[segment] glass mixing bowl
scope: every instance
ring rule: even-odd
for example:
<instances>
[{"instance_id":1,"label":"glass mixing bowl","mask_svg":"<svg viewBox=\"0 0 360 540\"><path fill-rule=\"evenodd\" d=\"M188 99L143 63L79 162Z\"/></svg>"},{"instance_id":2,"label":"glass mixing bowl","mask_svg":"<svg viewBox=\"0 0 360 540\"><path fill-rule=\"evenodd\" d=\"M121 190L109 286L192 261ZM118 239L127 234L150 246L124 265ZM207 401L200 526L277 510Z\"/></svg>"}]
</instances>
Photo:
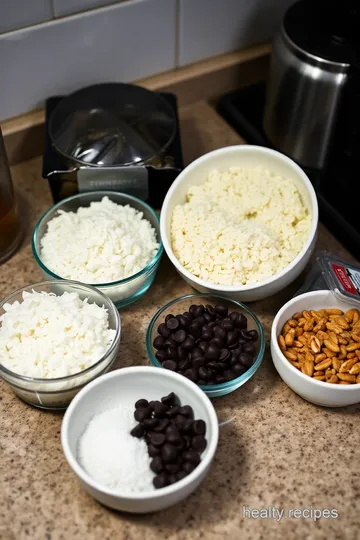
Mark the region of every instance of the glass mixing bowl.
<instances>
[{"instance_id":1,"label":"glass mixing bowl","mask_svg":"<svg viewBox=\"0 0 360 540\"><path fill-rule=\"evenodd\" d=\"M237 301L208 293L187 294L168 303L157 312L151 321L148 328L146 338L146 343L147 353L151 363L155 366L164 369L162 365L155 357L156 350L153 345L153 341L158 334L157 327L164 322L167 315L170 314L177 315L189 310L189 307L193 304L209 304L214 305L218 303L224 304L232 311L243 313L246 317L248 321L248 330L257 329L259 337L256 343L257 348L253 364L247 371L240 376L230 381L214 385L199 386L210 398L214 398L223 396L232 392L247 382L255 373L261 364L265 349L265 340L263 328L259 320L253 312L245 305Z\"/></svg>"},{"instance_id":2,"label":"glass mixing bowl","mask_svg":"<svg viewBox=\"0 0 360 540\"><path fill-rule=\"evenodd\" d=\"M91 202L100 201L106 196L112 201L120 205L129 205L143 213L143 217L149 221L154 228L156 232L159 248L156 254L150 262L141 270L135 274L124 279L107 283L102 283L88 284L98 289L105 294L113 301L117 308L121 308L134 302L147 292L151 285L155 277L160 261L163 252L163 248L160 236L159 217L153 209L143 201L135 197L122 193L103 191L95 191L76 195L63 200L49 209L40 219L35 227L32 239L32 249L35 260L40 267L46 279L56 279L60 280L65 279L51 271L43 262L41 258L41 240L47 231L48 224L52 219L58 215L59 211L70 212L76 212L79 207L86 207L90 206Z\"/></svg>"},{"instance_id":3,"label":"glass mixing bowl","mask_svg":"<svg viewBox=\"0 0 360 540\"><path fill-rule=\"evenodd\" d=\"M121 329L121 323L120 316L113 302L104 294L94 288L77 282L66 280L52 280L32 284L19 289L8 296L0 303L0 317L4 314L4 303L22 302L22 292L45 292L60 295L66 292L77 292L81 300L88 299L92 303L105 307L108 313L109 327L116 331L114 340L104 356L99 359L95 364L80 372L66 377L46 379L27 377L12 371L3 366L0 359L0 376L11 387L15 394L25 401L37 407L47 409L65 409L76 394L88 383L100 375L107 372L115 360L120 343Z\"/></svg>"}]
</instances>

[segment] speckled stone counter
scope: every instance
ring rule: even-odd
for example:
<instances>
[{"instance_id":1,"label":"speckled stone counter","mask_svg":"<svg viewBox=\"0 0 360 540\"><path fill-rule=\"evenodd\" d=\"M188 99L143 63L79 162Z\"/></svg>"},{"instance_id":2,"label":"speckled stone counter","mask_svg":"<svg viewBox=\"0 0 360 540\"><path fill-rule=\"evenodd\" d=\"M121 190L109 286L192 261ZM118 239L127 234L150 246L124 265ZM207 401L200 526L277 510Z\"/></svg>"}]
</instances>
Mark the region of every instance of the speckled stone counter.
<instances>
[{"instance_id":1,"label":"speckled stone counter","mask_svg":"<svg viewBox=\"0 0 360 540\"><path fill-rule=\"evenodd\" d=\"M251 380L236 392L214 402L220 421L232 420L220 429L219 446L212 469L200 488L184 502L158 514L143 516L129 516L116 513L102 507L83 491L68 466L61 450L60 433L62 414L37 410L21 402L4 383L0 384L0 537L4 540L73 540L123 540L252 539L338 539L355 540L360 538L360 405L339 409L324 409L305 402L288 388L277 375L267 349L262 366ZM41 159L36 159L14 167L13 176L19 196L26 233L24 242L18 253L0 268L0 298L21 286L41 279L41 274L32 257L30 243L31 233L36 221L52 202L47 184L41 177ZM123 335L116 367L148 363L145 348L145 332L151 317L160 306L177 296L190 292L189 288L176 274L165 256L154 285L141 301L122 311ZM181 128L186 163L214 148L243 142L206 103L200 103L181 111ZM339 518L318 519L290 518L277 521L272 518L251 518L247 510L269 509L337 509ZM293 294L302 282L302 277L276 297L250 305L265 326L267 341L274 314ZM329 233L320 225L318 246L345 256L349 256Z\"/></svg>"}]
</instances>

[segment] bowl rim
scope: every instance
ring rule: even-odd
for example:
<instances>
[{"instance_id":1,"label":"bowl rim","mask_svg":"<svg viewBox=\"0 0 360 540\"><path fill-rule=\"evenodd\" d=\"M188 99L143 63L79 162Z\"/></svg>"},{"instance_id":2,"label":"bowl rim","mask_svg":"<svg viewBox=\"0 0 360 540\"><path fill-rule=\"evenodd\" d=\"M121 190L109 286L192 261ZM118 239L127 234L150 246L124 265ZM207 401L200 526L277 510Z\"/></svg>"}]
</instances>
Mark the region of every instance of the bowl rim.
<instances>
[{"instance_id":1,"label":"bowl rim","mask_svg":"<svg viewBox=\"0 0 360 540\"><path fill-rule=\"evenodd\" d=\"M206 393L231 389L235 386L240 386L242 382L244 383L252 377L261 365L265 350L266 345L264 329L259 319L251 309L239 301L212 293L191 293L177 298L169 302L157 311L150 321L146 334L146 348L149 360L155 367L163 369L167 371L155 357L152 352L151 335L153 329L156 324L158 319L165 310L183 300L195 298L211 298L233 304L235 307L243 309L255 322L259 335L259 349L255 361L248 370L238 377L226 382L214 385L197 385L200 389Z\"/></svg>"},{"instance_id":2,"label":"bowl rim","mask_svg":"<svg viewBox=\"0 0 360 540\"><path fill-rule=\"evenodd\" d=\"M350 385L342 385L332 384L325 381L318 381L304 374L292 365L283 354L278 344L277 336L278 337L277 328L281 317L287 309L296 304L297 300L304 298L310 298L317 297L321 299L326 295L333 294L330 290L318 290L304 293L290 299L287 303L283 305L274 318L271 330L271 344L275 351L280 362L290 370L290 372L299 377L306 384L314 385L314 388L319 388L331 390L338 392L360 392L360 384Z\"/></svg>"},{"instance_id":3,"label":"bowl rim","mask_svg":"<svg viewBox=\"0 0 360 540\"><path fill-rule=\"evenodd\" d=\"M158 238L159 247L154 257L148 262L146 266L133 275L123 279L105 283L84 283L96 288L101 287L109 287L122 285L130 282L140 277L150 271L159 262L164 249L160 229L160 220L159 216L152 207L142 200L132 195L106 190L99 190L80 193L66 198L53 205L40 217L35 226L32 236L31 242L32 252L36 262L45 273L58 280L66 280L69 278L63 278L48 268L43 262L36 248L36 240L39 234L39 229L43 220L53 212L55 217L55 211L61 210L62 205L68 202L84 197L95 195L105 197L115 197L119 196L124 197L129 200L129 204L131 207L131 201L139 203L153 215L158 226L156 231Z\"/></svg>"},{"instance_id":4,"label":"bowl rim","mask_svg":"<svg viewBox=\"0 0 360 540\"><path fill-rule=\"evenodd\" d=\"M100 376L85 386L74 398L71 402L64 415L61 428L61 442L64 454L71 468L81 481L102 493L117 498L138 501L154 499L172 494L190 484L194 479L202 474L210 464L215 454L217 447L219 435L219 425L217 415L215 409L210 400L199 387L189 380L176 373L166 370L162 372L156 368L151 366L129 366L131 367L121 368ZM205 458L202 458L199 464L188 476L172 485L157 490L137 493L129 492L122 492L119 490L108 488L95 480L83 469L71 450L68 438L68 434L74 409L87 393L91 393L92 389L101 384L108 379L122 377L132 372L141 376L142 373L149 373L151 369L155 375L172 379L176 379L194 393L201 399L209 414L213 435L207 446L208 450Z\"/></svg>"},{"instance_id":5,"label":"bowl rim","mask_svg":"<svg viewBox=\"0 0 360 540\"><path fill-rule=\"evenodd\" d=\"M2 372L17 380L25 382L51 385L68 382L89 373L102 363L103 361L111 355L118 346L121 335L121 318L119 312L111 299L106 295L96 288L80 282L72 280L62 280L61 285L86 289L93 294L96 293L102 298L104 302L103 306L115 316L115 336L109 348L103 356L95 363L84 370L68 376L55 378L35 378L19 374L7 368L0 362L0 377ZM38 282L29 284L18 289L5 297L0 303L0 309L17 295L23 292L29 292L35 287L50 285L54 285L59 286L59 280L45 280ZM61 393L61 390L56 391Z\"/></svg>"},{"instance_id":6,"label":"bowl rim","mask_svg":"<svg viewBox=\"0 0 360 540\"><path fill-rule=\"evenodd\" d=\"M302 169L291 159L285 155L275 150L255 145L245 145L235 145L217 149L203 155L195 160L182 171L170 187L165 197L160 218L160 231L165 251L175 268L188 279L201 287L209 288L217 292L238 292L255 291L273 283L282 278L295 268L297 264L301 261L308 251L316 235L318 226L318 205L315 191L308 177ZM196 276L187 270L179 261L174 253L169 239L167 234L165 221L169 203L171 198L187 174L201 164L211 160L215 156L234 152L235 151L241 153L251 152L255 151L264 154L268 154L273 156L289 165L302 180L305 188L309 195L312 206L312 221L310 230L306 241L301 250L293 260L282 270L271 277L261 281L244 285L221 285L210 282Z\"/></svg>"}]
</instances>

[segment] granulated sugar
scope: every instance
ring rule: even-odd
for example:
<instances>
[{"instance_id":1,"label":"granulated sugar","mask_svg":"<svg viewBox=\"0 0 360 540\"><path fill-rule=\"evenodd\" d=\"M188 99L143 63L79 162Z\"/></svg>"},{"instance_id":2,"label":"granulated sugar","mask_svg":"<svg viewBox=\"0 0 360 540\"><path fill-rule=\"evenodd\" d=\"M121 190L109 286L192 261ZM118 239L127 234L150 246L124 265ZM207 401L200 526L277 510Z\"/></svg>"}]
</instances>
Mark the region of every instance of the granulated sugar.
<instances>
[{"instance_id":1,"label":"granulated sugar","mask_svg":"<svg viewBox=\"0 0 360 540\"><path fill-rule=\"evenodd\" d=\"M80 463L86 472L95 480L104 486L124 492L140 492L151 491L155 489L152 482L155 475L150 468L150 459L145 441L132 436L130 432L136 424L133 414L134 406L123 406L99 414L90 421L80 439L78 447L78 456Z\"/></svg>"}]
</instances>

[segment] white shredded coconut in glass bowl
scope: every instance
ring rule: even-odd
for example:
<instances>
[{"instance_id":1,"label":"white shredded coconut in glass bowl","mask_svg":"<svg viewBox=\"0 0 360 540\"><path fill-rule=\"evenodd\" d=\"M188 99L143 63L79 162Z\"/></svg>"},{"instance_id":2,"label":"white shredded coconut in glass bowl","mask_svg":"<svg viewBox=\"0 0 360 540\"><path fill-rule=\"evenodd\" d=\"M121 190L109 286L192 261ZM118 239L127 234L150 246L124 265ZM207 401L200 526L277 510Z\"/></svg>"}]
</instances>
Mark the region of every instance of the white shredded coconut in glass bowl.
<instances>
[{"instance_id":1,"label":"white shredded coconut in glass bowl","mask_svg":"<svg viewBox=\"0 0 360 540\"><path fill-rule=\"evenodd\" d=\"M300 252L308 238L312 222L312 219L293 180L275 174L264 168L233 168L223 171L214 169L203 184L190 186L186 192L186 203L176 205L171 218L171 241L174 254L182 265L195 276L214 284L229 286L239 286L257 283L273 276L288 266Z\"/></svg>"}]
</instances>

